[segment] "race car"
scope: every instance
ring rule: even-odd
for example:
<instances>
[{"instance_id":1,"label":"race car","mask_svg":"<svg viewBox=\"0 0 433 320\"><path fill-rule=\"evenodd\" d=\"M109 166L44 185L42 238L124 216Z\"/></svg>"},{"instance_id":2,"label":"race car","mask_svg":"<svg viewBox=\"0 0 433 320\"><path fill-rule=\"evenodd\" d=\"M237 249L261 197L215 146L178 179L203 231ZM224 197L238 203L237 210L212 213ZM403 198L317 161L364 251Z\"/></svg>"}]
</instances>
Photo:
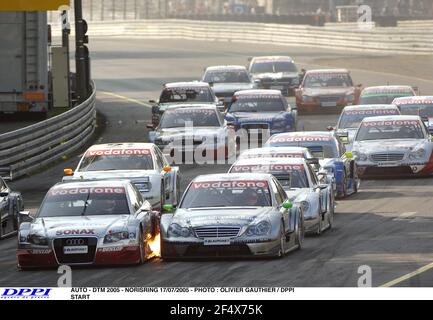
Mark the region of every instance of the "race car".
<instances>
[{"instance_id":1,"label":"race car","mask_svg":"<svg viewBox=\"0 0 433 320\"><path fill-rule=\"evenodd\" d=\"M286 100L280 92L275 90L247 90L236 92L233 97L232 102L226 114L225 120L238 131L240 136L250 137L251 133L257 132L263 136L270 135L283 132L296 131L297 125L297 112L288 104Z\"/></svg>"},{"instance_id":2,"label":"race car","mask_svg":"<svg viewBox=\"0 0 433 320\"><path fill-rule=\"evenodd\" d=\"M430 175L433 170L433 143L427 129L419 116L400 115L398 116L387 116L367 118L363 120L354 141L353 148L353 154L356 159L358 175L363 177L378 176Z\"/></svg>"},{"instance_id":3,"label":"race car","mask_svg":"<svg viewBox=\"0 0 433 320\"><path fill-rule=\"evenodd\" d=\"M335 130L336 135L339 137L342 142L346 144L346 149L351 149L354 138L361 122L365 118L378 116L395 115L399 115L400 113L399 109L394 105L358 105L356 106L351 106L345 107L341 114L336 128L329 127L329 131Z\"/></svg>"},{"instance_id":4,"label":"race car","mask_svg":"<svg viewBox=\"0 0 433 320\"><path fill-rule=\"evenodd\" d=\"M291 202L301 207L304 215L306 233L319 235L324 231L332 228L334 217L335 202L334 201L333 186L328 184L320 184L312 167L302 158L258 158L238 160L230 169L229 173L237 174L240 173L267 173L271 174L279 181L289 197Z\"/></svg>"},{"instance_id":5,"label":"race car","mask_svg":"<svg viewBox=\"0 0 433 320\"><path fill-rule=\"evenodd\" d=\"M149 139L156 144L169 159L171 163L208 163L209 161L220 160L226 162L223 160L236 156L236 133L232 128L228 127L223 115L219 111L217 107L208 105L196 106L190 106L186 105L181 107L177 106L168 108L164 114L159 125L156 130L149 133Z\"/></svg>"},{"instance_id":6,"label":"race car","mask_svg":"<svg viewBox=\"0 0 433 320\"><path fill-rule=\"evenodd\" d=\"M207 104L214 105L220 108L221 111L224 111L224 105L215 95L209 83L201 82L187 82L171 83L165 84L158 101L152 100L148 102L152 104L152 121L148 128L154 128L158 125L162 115L169 106L184 104L192 105L196 104L200 105Z\"/></svg>"},{"instance_id":7,"label":"race car","mask_svg":"<svg viewBox=\"0 0 433 320\"><path fill-rule=\"evenodd\" d=\"M20 214L24 209L24 204L23 199L20 193L12 191L8 186L2 177L0 177L0 239L10 236L16 233L18 229L21 218Z\"/></svg>"},{"instance_id":8,"label":"race car","mask_svg":"<svg viewBox=\"0 0 433 320\"><path fill-rule=\"evenodd\" d=\"M401 114L406 115L416 115L420 116L423 121L426 125L431 135L433 132L433 96L414 96L410 97L398 98L393 101L393 104L397 106L400 110Z\"/></svg>"},{"instance_id":9,"label":"race car","mask_svg":"<svg viewBox=\"0 0 433 320\"><path fill-rule=\"evenodd\" d=\"M253 82L247 70L244 66L213 66L207 68L204 73L202 81L209 83L218 99L223 102L227 106L229 105L235 92L245 90L255 89L257 85Z\"/></svg>"},{"instance_id":10,"label":"race car","mask_svg":"<svg viewBox=\"0 0 433 320\"><path fill-rule=\"evenodd\" d=\"M344 145L338 138L336 138L333 132L321 132L305 132L285 133L272 136L266 143L264 147L274 147L297 146L308 148L314 157L319 158L321 167L329 174L333 174L336 184L336 196L343 199L349 195L357 193L360 182L357 173L356 164L351 152L346 152ZM329 184L329 177L327 181Z\"/></svg>"},{"instance_id":11,"label":"race car","mask_svg":"<svg viewBox=\"0 0 433 320\"><path fill-rule=\"evenodd\" d=\"M145 200L149 201L153 208L161 209L163 205L167 203L176 204L180 199L180 176L179 167L170 166L168 161L155 144L145 143L111 143L113 144L94 145L87 150L82 157L75 171L71 169L65 169L64 172L67 176L62 180L90 180L113 179L128 179L136 185Z\"/></svg>"},{"instance_id":12,"label":"race car","mask_svg":"<svg viewBox=\"0 0 433 320\"><path fill-rule=\"evenodd\" d=\"M199 176L191 182L184 194L179 207L174 212L170 212L170 208L166 208L166 213L161 216L161 254L163 259L199 257L281 257L291 251L301 248L304 234L304 223L302 211L299 207L293 205L279 182L271 174L223 174Z\"/></svg>"},{"instance_id":13,"label":"race car","mask_svg":"<svg viewBox=\"0 0 433 320\"><path fill-rule=\"evenodd\" d=\"M391 104L396 98L403 97L407 97L416 96L417 94L414 88L410 86L397 86L382 86L368 87L364 89L361 93L360 97L359 104L367 105L376 104Z\"/></svg>"},{"instance_id":14,"label":"race car","mask_svg":"<svg viewBox=\"0 0 433 320\"><path fill-rule=\"evenodd\" d=\"M113 265L142 264L152 253L148 243L156 236L156 215L149 203L144 200L136 186L127 180L108 180L104 181L70 182L57 184L48 191L33 221L22 223L19 229L17 255L19 269L25 269L41 267L54 267L60 265Z\"/></svg>"},{"instance_id":15,"label":"race car","mask_svg":"<svg viewBox=\"0 0 433 320\"><path fill-rule=\"evenodd\" d=\"M259 148L249 149L244 151L239 155L238 160L246 159L269 158L296 158L305 159L313 168L317 173L320 169L319 159L314 158L310 151L306 148L300 147L268 147L266 148Z\"/></svg>"},{"instance_id":16,"label":"race car","mask_svg":"<svg viewBox=\"0 0 433 320\"><path fill-rule=\"evenodd\" d=\"M259 88L264 89L269 89L280 90L285 95L293 95L295 89L299 87L301 77L302 77L293 59L287 56L266 56L260 57L249 58L250 62L249 71L253 79L253 81L257 83Z\"/></svg>"},{"instance_id":17,"label":"race car","mask_svg":"<svg viewBox=\"0 0 433 320\"><path fill-rule=\"evenodd\" d=\"M361 89L361 85L355 86L348 70L344 69L324 69L320 70L311 70L306 72L302 83L299 88L295 92L297 106L299 114L320 113L339 113L345 106L358 104L359 97Z\"/></svg>"}]
</instances>

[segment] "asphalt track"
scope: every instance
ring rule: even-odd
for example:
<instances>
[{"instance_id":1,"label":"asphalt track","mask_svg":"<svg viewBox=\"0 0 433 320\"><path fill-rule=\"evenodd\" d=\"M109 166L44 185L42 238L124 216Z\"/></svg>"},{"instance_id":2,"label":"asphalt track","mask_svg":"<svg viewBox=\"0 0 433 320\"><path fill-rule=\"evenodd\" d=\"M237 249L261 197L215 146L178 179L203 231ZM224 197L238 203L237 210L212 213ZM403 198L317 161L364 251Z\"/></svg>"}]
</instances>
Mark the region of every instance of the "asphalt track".
<instances>
[{"instance_id":1,"label":"asphalt track","mask_svg":"<svg viewBox=\"0 0 433 320\"><path fill-rule=\"evenodd\" d=\"M357 287L359 267L370 266L373 286L392 285L429 287L433 285L433 249L433 201L432 197L433 179L416 179L363 181L358 195L339 201L334 229L319 237L307 238L303 249L278 260L248 260L169 262L154 259L142 266L114 268L76 268L73 273L73 286L284 286L307 287ZM143 141L147 136L145 124L151 114L146 101L157 96L162 84L166 82L199 79L204 67L219 64L245 64L248 56L270 54L290 54L302 65L309 69L324 66L351 67L355 82L368 86L390 83L418 85L423 93L433 93L433 82L426 74L425 69L431 70L432 57L422 57L412 60L411 72L406 72L405 57L383 57L309 48L268 46L215 42L134 40L112 38L92 40L92 75L98 87L98 109L103 123L99 142ZM58 277L56 270L17 271L15 257L16 237L0 241L0 286L56 286ZM27 208L34 212L48 188L61 179L63 168L76 166L78 154L44 171L12 183L13 188L23 193ZM336 123L337 115L301 117L300 129L319 130ZM226 171L227 166L190 166L182 167L183 187L194 177L200 174Z\"/></svg>"}]
</instances>

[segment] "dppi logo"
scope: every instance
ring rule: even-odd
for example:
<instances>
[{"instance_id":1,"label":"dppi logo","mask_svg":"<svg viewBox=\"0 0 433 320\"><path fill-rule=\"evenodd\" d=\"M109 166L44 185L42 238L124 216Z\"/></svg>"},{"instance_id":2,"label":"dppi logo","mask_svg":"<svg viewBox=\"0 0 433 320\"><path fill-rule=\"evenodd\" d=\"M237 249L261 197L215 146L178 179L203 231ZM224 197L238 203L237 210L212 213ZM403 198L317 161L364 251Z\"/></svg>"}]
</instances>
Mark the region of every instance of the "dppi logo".
<instances>
[{"instance_id":1,"label":"dppi logo","mask_svg":"<svg viewBox=\"0 0 433 320\"><path fill-rule=\"evenodd\" d=\"M45 288L47 289L41 288L5 288L1 296L2 299L44 299L49 298L50 291L53 289L49 288Z\"/></svg>"}]
</instances>

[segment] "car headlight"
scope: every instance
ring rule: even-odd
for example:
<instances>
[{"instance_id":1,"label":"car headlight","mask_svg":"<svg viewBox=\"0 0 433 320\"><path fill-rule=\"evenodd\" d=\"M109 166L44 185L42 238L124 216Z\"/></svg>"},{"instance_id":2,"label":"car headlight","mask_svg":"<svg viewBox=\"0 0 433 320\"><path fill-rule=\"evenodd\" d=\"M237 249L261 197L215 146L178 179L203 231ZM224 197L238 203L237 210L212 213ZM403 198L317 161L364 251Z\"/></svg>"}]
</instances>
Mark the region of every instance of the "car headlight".
<instances>
[{"instance_id":1,"label":"car headlight","mask_svg":"<svg viewBox=\"0 0 433 320\"><path fill-rule=\"evenodd\" d=\"M302 97L303 102L313 102L314 100L314 98L310 96L304 95Z\"/></svg>"},{"instance_id":2,"label":"car headlight","mask_svg":"<svg viewBox=\"0 0 433 320\"><path fill-rule=\"evenodd\" d=\"M261 236L269 234L271 230L271 224L267 221L262 221L257 224L249 226L247 230L246 231L246 235L249 236Z\"/></svg>"},{"instance_id":3,"label":"car headlight","mask_svg":"<svg viewBox=\"0 0 433 320\"><path fill-rule=\"evenodd\" d=\"M368 159L368 155L365 154L360 152L354 151L353 153L354 157L355 157L360 161L367 161Z\"/></svg>"},{"instance_id":4,"label":"car headlight","mask_svg":"<svg viewBox=\"0 0 433 320\"><path fill-rule=\"evenodd\" d=\"M32 234L28 236L28 242L35 245L43 246L47 246L48 244L48 239L45 237L40 235L34 234Z\"/></svg>"},{"instance_id":5,"label":"car headlight","mask_svg":"<svg viewBox=\"0 0 433 320\"><path fill-rule=\"evenodd\" d=\"M119 232L108 234L104 237L104 243L113 243L129 239L129 232L125 231L121 232Z\"/></svg>"},{"instance_id":6,"label":"car headlight","mask_svg":"<svg viewBox=\"0 0 433 320\"><path fill-rule=\"evenodd\" d=\"M168 229L168 237L180 237L187 238L191 236L192 236L192 232L190 228L184 227L182 227L178 224L174 223L170 225Z\"/></svg>"},{"instance_id":7,"label":"car headlight","mask_svg":"<svg viewBox=\"0 0 433 320\"><path fill-rule=\"evenodd\" d=\"M306 211L307 213L310 208L310 203L307 201L302 201L300 204L301 207L304 213L305 213Z\"/></svg>"},{"instance_id":8,"label":"car headlight","mask_svg":"<svg viewBox=\"0 0 433 320\"><path fill-rule=\"evenodd\" d=\"M410 159L419 159L425 157L426 153L426 150L422 148L416 150L411 152L409 156Z\"/></svg>"}]
</instances>

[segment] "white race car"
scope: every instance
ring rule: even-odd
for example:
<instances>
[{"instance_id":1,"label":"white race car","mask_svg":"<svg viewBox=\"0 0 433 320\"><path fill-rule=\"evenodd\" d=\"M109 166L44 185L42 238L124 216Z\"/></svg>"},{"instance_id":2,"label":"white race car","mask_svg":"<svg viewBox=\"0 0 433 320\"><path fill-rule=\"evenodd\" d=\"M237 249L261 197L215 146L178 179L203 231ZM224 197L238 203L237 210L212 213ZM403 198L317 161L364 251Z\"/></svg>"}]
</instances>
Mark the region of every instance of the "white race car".
<instances>
[{"instance_id":1,"label":"white race car","mask_svg":"<svg viewBox=\"0 0 433 320\"><path fill-rule=\"evenodd\" d=\"M353 154L356 160L359 176L385 176L389 175L393 176L410 175L428 175L432 173L433 169L433 143L426 127L419 116L384 116L378 117L367 118L362 121L353 145Z\"/></svg>"},{"instance_id":2,"label":"white race car","mask_svg":"<svg viewBox=\"0 0 433 320\"><path fill-rule=\"evenodd\" d=\"M286 192L291 201L301 207L304 215L306 232L320 235L324 230L332 228L334 217L335 204L334 199L333 186L329 184L320 184L318 179L311 166L303 158L257 158L255 159L246 159L238 160L231 168L228 172L233 174L244 173L269 173L275 176Z\"/></svg>"},{"instance_id":3,"label":"white race car","mask_svg":"<svg viewBox=\"0 0 433 320\"><path fill-rule=\"evenodd\" d=\"M179 168L170 166L167 160L155 144L139 143L113 143L115 144L95 145L88 149L82 157L76 170L69 169L65 169L64 172L68 176L64 178L64 181L71 180L91 180L114 179L128 179L136 185L143 197L156 209L161 209L165 203L177 204L180 197L180 181Z\"/></svg>"}]
</instances>

